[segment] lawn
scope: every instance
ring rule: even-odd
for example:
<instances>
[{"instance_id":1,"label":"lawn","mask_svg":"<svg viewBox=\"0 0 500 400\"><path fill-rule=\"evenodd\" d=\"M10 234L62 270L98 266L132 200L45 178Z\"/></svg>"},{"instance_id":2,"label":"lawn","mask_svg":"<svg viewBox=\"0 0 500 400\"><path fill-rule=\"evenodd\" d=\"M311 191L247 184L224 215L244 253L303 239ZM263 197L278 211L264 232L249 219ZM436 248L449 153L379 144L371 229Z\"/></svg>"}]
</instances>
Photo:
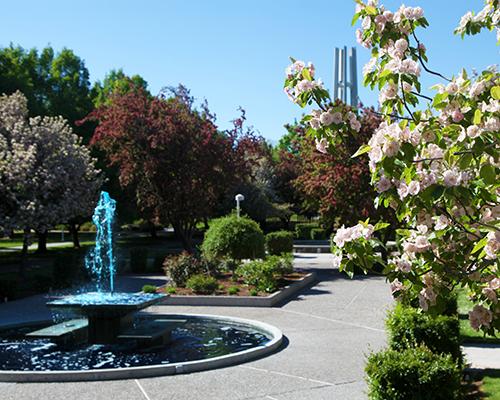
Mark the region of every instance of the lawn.
<instances>
[{"instance_id":1,"label":"lawn","mask_svg":"<svg viewBox=\"0 0 500 400\"><path fill-rule=\"evenodd\" d=\"M486 370L483 376L483 380L482 391L485 395L485 398L491 400L500 400L500 371L496 370Z\"/></svg>"},{"instance_id":2,"label":"lawn","mask_svg":"<svg viewBox=\"0 0 500 400\"><path fill-rule=\"evenodd\" d=\"M472 343L470 342L478 343L491 343L500 344L500 337L496 337L488 335L484 335L481 331L475 331L470 325L468 318L468 312L472 310L473 304L468 298L465 290L461 288L457 290L457 297L458 309L460 320L460 332L462 339L464 343Z\"/></svg>"}]
</instances>

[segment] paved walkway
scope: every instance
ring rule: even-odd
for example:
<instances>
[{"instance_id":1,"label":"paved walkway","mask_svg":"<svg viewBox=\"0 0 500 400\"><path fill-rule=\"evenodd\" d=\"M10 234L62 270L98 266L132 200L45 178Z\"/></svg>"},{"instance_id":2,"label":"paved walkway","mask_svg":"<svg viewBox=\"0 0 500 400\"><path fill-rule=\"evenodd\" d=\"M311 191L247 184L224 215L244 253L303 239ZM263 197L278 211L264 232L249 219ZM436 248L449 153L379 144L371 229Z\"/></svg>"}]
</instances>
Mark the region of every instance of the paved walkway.
<instances>
[{"instance_id":1,"label":"paved walkway","mask_svg":"<svg viewBox=\"0 0 500 400\"><path fill-rule=\"evenodd\" d=\"M102 382L26 384L0 383L0 399L5 400L68 400L108 400L113 399L130 400L279 400L366 399L364 377L364 367L366 355L385 346L384 320L387 308L393 304L388 286L382 277L359 277L351 280L331 269L329 254L296 254L296 266L316 270L319 274L320 282L312 288L306 289L296 298L279 308L188 307L174 306L155 306L150 308L151 312L202 313L235 316L259 320L272 324L281 329L286 337L286 343L279 352L259 360L227 368L190 374L146 379ZM38 303L32 311L25 304L25 309L29 316L47 313ZM10 313L3 311L8 304L0 305L0 321ZM130 279L125 285L133 290L134 283ZM154 280L154 276L142 278Z\"/></svg>"}]
</instances>

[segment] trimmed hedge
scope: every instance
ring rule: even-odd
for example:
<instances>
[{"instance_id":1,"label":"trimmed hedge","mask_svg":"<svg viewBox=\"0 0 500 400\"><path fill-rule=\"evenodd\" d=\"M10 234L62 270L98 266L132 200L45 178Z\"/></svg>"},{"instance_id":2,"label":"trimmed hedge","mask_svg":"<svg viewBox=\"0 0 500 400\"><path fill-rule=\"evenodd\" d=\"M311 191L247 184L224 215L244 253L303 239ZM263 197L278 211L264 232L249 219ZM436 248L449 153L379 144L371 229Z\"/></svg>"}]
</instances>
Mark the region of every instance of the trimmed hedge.
<instances>
[{"instance_id":1,"label":"trimmed hedge","mask_svg":"<svg viewBox=\"0 0 500 400\"><path fill-rule=\"evenodd\" d=\"M390 312L386 321L386 325L388 332L390 347L395 350L400 351L410 347L416 347L423 344L436 354L442 353L451 355L453 359L460 364L462 360L462 353L460 347L461 342L459 328L459 320L457 316L450 316L442 315L434 316L419 312L417 309L397 304L395 308Z\"/></svg>"},{"instance_id":2,"label":"trimmed hedge","mask_svg":"<svg viewBox=\"0 0 500 400\"><path fill-rule=\"evenodd\" d=\"M227 257L237 260L263 258L265 254L265 240L264 235L258 224L254 221L248 218L244 217L239 218L235 215L232 215L212 220L209 225L209 228L205 234L205 238L202 245L202 249L204 256L208 259L226 258Z\"/></svg>"},{"instance_id":3,"label":"trimmed hedge","mask_svg":"<svg viewBox=\"0 0 500 400\"><path fill-rule=\"evenodd\" d=\"M327 238L327 234L325 229L319 228L313 228L311 231L311 239L314 240L326 240Z\"/></svg>"},{"instance_id":4,"label":"trimmed hedge","mask_svg":"<svg viewBox=\"0 0 500 400\"><path fill-rule=\"evenodd\" d=\"M137 247L139 248L134 248L130 249L130 268L133 273L143 273L147 271L148 257L148 249Z\"/></svg>"},{"instance_id":5,"label":"trimmed hedge","mask_svg":"<svg viewBox=\"0 0 500 400\"><path fill-rule=\"evenodd\" d=\"M289 253L293 252L293 239L294 235L293 232L281 230L283 231L272 232L267 234L265 238L267 250L270 255L280 255L284 253Z\"/></svg>"},{"instance_id":6,"label":"trimmed hedge","mask_svg":"<svg viewBox=\"0 0 500 400\"><path fill-rule=\"evenodd\" d=\"M312 229L319 228L318 224L316 223L300 223L295 225L295 231L296 237L297 239L301 239L310 240L311 236L311 233Z\"/></svg>"},{"instance_id":7,"label":"trimmed hedge","mask_svg":"<svg viewBox=\"0 0 500 400\"><path fill-rule=\"evenodd\" d=\"M461 371L450 355L441 355L432 353L427 347L422 347L409 348L401 351L390 349L371 354L368 358L366 368L369 398L373 400L456 400L461 399Z\"/></svg>"}]
</instances>

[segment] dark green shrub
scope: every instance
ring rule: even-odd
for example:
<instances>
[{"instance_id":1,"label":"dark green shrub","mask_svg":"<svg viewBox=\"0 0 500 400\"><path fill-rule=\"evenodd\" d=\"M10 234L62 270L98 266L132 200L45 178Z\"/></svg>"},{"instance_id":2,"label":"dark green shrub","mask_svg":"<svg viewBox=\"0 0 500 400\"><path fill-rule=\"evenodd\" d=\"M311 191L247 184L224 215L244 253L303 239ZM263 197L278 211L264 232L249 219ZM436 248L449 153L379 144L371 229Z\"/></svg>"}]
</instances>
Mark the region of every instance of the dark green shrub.
<instances>
[{"instance_id":1,"label":"dark green shrub","mask_svg":"<svg viewBox=\"0 0 500 400\"><path fill-rule=\"evenodd\" d=\"M439 308L434 307L433 311L438 314L451 316L454 315L458 315L457 293L449 291L447 294L444 290L439 293L439 300L438 304ZM405 303L409 303L411 307L418 308L419 306L419 302L418 297L415 297Z\"/></svg>"},{"instance_id":2,"label":"dark green shrub","mask_svg":"<svg viewBox=\"0 0 500 400\"><path fill-rule=\"evenodd\" d=\"M234 273L242 279L245 284L255 286L260 291L273 292L278 288L279 278L283 275L293 271L293 259L291 255L286 256L270 256L264 260L257 260L241 265Z\"/></svg>"},{"instance_id":3,"label":"dark green shrub","mask_svg":"<svg viewBox=\"0 0 500 400\"><path fill-rule=\"evenodd\" d=\"M285 253L289 253L293 252L293 233L289 231L279 231L273 232L267 234L265 238L266 242L266 246L267 250L270 255L279 255Z\"/></svg>"},{"instance_id":4,"label":"dark green shrub","mask_svg":"<svg viewBox=\"0 0 500 400\"><path fill-rule=\"evenodd\" d=\"M392 349L400 351L410 347L415 347L423 344L436 354L441 353L450 354L455 361L461 362L462 356L460 345L459 320L457 316L447 316L443 315L433 316L421 312L414 308L399 304L390 312L386 322L389 339L389 344Z\"/></svg>"},{"instance_id":5,"label":"dark green shrub","mask_svg":"<svg viewBox=\"0 0 500 400\"><path fill-rule=\"evenodd\" d=\"M230 258L239 260L261 258L265 256L264 245L265 239L262 231L256 222L248 218L243 217L239 218L234 215L224 217L215 219L210 222L209 227L202 245L202 250L205 257L209 259L226 258Z\"/></svg>"},{"instance_id":6,"label":"dark green shrub","mask_svg":"<svg viewBox=\"0 0 500 400\"><path fill-rule=\"evenodd\" d=\"M132 273L143 273L147 271L148 254L148 250L144 248L131 248L130 251L130 265Z\"/></svg>"},{"instance_id":7,"label":"dark green shrub","mask_svg":"<svg viewBox=\"0 0 500 400\"><path fill-rule=\"evenodd\" d=\"M311 229L311 239L314 240L326 240L327 238L326 230L321 228L315 228Z\"/></svg>"},{"instance_id":8,"label":"dark green shrub","mask_svg":"<svg viewBox=\"0 0 500 400\"><path fill-rule=\"evenodd\" d=\"M83 264L83 260L78 255L71 253L64 253L60 254L54 259L52 272L53 276L53 281L51 284L53 288L58 289L69 287L77 281L77 277L81 269Z\"/></svg>"},{"instance_id":9,"label":"dark green shrub","mask_svg":"<svg viewBox=\"0 0 500 400\"><path fill-rule=\"evenodd\" d=\"M295 225L295 231L297 240L298 239L302 239L309 240L311 237L311 230L319 227L317 223L299 223Z\"/></svg>"},{"instance_id":10,"label":"dark green shrub","mask_svg":"<svg viewBox=\"0 0 500 400\"><path fill-rule=\"evenodd\" d=\"M191 276L187 281L186 287L192 289L194 293L201 294L213 294L218 288L218 283L216 279L210 276L199 274Z\"/></svg>"},{"instance_id":11,"label":"dark green shrub","mask_svg":"<svg viewBox=\"0 0 500 400\"><path fill-rule=\"evenodd\" d=\"M156 293L157 291L157 287L153 285L145 285L142 287L142 291L145 293Z\"/></svg>"},{"instance_id":12,"label":"dark green shrub","mask_svg":"<svg viewBox=\"0 0 500 400\"><path fill-rule=\"evenodd\" d=\"M205 272L203 269L204 267L202 262L195 256L186 252L184 252L179 255L166 258L163 265L167 277L178 287L184 287L187 281L191 276Z\"/></svg>"},{"instance_id":13,"label":"dark green shrub","mask_svg":"<svg viewBox=\"0 0 500 400\"><path fill-rule=\"evenodd\" d=\"M461 370L449 355L443 355L435 354L423 346L422 347L410 348L401 351L390 349L370 354L365 368L369 392L369 398L373 400L452 400L461 399Z\"/></svg>"},{"instance_id":14,"label":"dark green shrub","mask_svg":"<svg viewBox=\"0 0 500 400\"><path fill-rule=\"evenodd\" d=\"M228 294L231 295L235 295L240 291L239 287L235 286L232 286L228 288Z\"/></svg>"}]
</instances>

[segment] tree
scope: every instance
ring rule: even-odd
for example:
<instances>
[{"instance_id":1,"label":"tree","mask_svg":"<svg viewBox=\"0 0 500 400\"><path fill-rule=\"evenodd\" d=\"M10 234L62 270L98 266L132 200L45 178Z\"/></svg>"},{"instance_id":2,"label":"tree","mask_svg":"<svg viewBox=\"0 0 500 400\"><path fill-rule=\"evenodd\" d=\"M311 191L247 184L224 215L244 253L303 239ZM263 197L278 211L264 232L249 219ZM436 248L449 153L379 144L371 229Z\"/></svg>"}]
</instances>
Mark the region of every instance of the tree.
<instances>
[{"instance_id":1,"label":"tree","mask_svg":"<svg viewBox=\"0 0 500 400\"><path fill-rule=\"evenodd\" d=\"M298 157L301 161L300 173L294 181L296 188L302 192L306 209L319 211L324 224L330 227L356 223L360 219L378 219L381 211L375 208L373 202L376 196L376 192L370 185L371 175L365 159L359 158L350 158L360 144L371 136L380 123L380 117L376 116L370 109L364 109L360 119L361 126L356 138L348 143L331 145L323 152L319 152L313 138L303 137L300 144Z\"/></svg>"},{"instance_id":2,"label":"tree","mask_svg":"<svg viewBox=\"0 0 500 400\"><path fill-rule=\"evenodd\" d=\"M354 226L338 228L334 240L334 263L351 274L356 266L368 270L376 263L384 265L395 298L404 301L418 300L422 310L438 314L446 305L450 291L457 287L464 288L476 304L469 315L471 327L495 335L500 329L499 275L500 229L499 179L500 73L493 67L471 77L463 70L455 77L449 78L429 68L426 49L418 38L418 30L429 26L422 8L401 6L395 13L371 0L366 4L359 0L353 21L362 20L362 28L356 32L359 43L371 50L372 58L363 70L365 85L381 88L379 99L383 120L368 142L360 147L353 157L368 153L372 184L378 192L376 204L394 209L398 219L405 229L398 230L399 253L386 263L377 253L383 244L373 236L374 232L384 229L388 224L363 221ZM320 150L343 143L356 136L358 131L355 117L332 105L328 93L314 77L314 67L294 60L287 72L285 90L293 101L302 106L315 103L319 108L303 119L310 124L309 134L316 139ZM455 33L474 34L485 28L495 31L500 39L500 6L498 0L487 0L483 9L476 15L468 13L462 19ZM439 92L431 98L421 93L420 75L424 71L445 81L434 86ZM427 103L425 109L418 109L423 98Z\"/></svg>"},{"instance_id":3,"label":"tree","mask_svg":"<svg viewBox=\"0 0 500 400\"><path fill-rule=\"evenodd\" d=\"M95 83L92 92L93 102L96 107L109 104L113 96L118 94L121 95L125 94L131 90L141 89L148 93L148 84L146 80L139 75L127 76L122 69L114 70L113 68L105 77L102 83L99 81Z\"/></svg>"},{"instance_id":4,"label":"tree","mask_svg":"<svg viewBox=\"0 0 500 400\"><path fill-rule=\"evenodd\" d=\"M90 136L87 127L76 127L74 123L88 114L93 108L90 89L89 73L83 60L74 54L72 50L64 48L56 55L52 47L46 47L39 53L36 49L26 50L19 46L15 47L12 44L8 47L0 49L0 93L11 94L19 90L25 95L28 101L29 116L62 116L74 128L76 133L84 138L84 142L88 143Z\"/></svg>"},{"instance_id":5,"label":"tree","mask_svg":"<svg viewBox=\"0 0 500 400\"><path fill-rule=\"evenodd\" d=\"M58 223L64 223L81 216L89 216L95 203L102 180L88 149L81 144L81 138L74 134L66 121L60 117L40 117L28 118L27 100L19 91L9 96L4 95L0 97L0 196L5 200L0 207L0 226L5 230L22 229L26 232L22 255L27 253L27 236L32 228L39 237L38 251L42 252L46 251L46 238L48 229Z\"/></svg>"},{"instance_id":6,"label":"tree","mask_svg":"<svg viewBox=\"0 0 500 400\"><path fill-rule=\"evenodd\" d=\"M82 121L95 120L98 124L91 143L106 154L110 165L119 168L119 179L122 187L134 189L138 207L148 220L153 219L165 224L171 224L186 250L193 251L192 235L197 223L213 215L217 205L230 187L247 171L248 163L244 157L246 146L254 142L254 138L247 134L240 135L240 126L229 132L218 132L207 106L197 110L189 93L182 85L152 98L142 87L123 94L115 94L109 104L100 107Z\"/></svg>"}]
</instances>

